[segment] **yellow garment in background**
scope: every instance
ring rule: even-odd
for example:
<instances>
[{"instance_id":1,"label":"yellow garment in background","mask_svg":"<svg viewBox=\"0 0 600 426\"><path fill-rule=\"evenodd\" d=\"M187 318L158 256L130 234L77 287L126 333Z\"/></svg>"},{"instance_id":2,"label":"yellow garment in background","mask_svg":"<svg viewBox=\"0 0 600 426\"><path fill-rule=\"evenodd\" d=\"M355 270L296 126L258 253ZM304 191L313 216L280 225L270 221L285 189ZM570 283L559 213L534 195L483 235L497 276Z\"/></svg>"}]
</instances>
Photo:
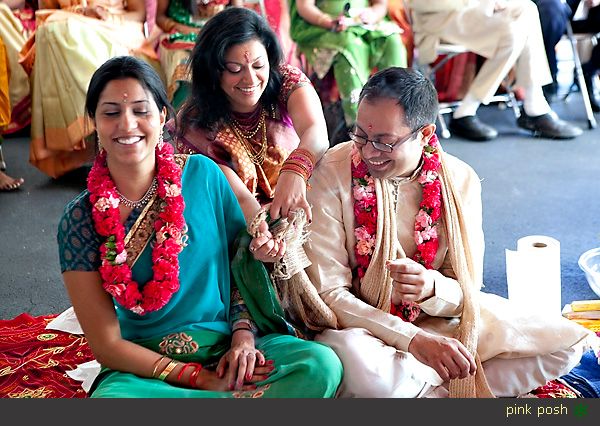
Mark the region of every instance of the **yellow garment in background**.
<instances>
[{"instance_id":1,"label":"yellow garment in background","mask_svg":"<svg viewBox=\"0 0 600 426\"><path fill-rule=\"evenodd\" d=\"M18 105L30 94L30 82L28 76L18 62L19 58L19 53L26 41L25 32L22 24L14 15L9 7L4 3L0 3L0 40L3 52L0 55L1 68L3 72L0 75L0 85L4 86L4 80L6 80L8 101L8 122L4 123L5 116L4 111L5 106L4 101L4 87L0 96L0 102L2 110L2 120L0 120L0 127L8 126L10 119L10 115L11 107Z\"/></svg>"},{"instance_id":2,"label":"yellow garment in background","mask_svg":"<svg viewBox=\"0 0 600 426\"><path fill-rule=\"evenodd\" d=\"M9 87L8 81L9 79L9 70L7 64L8 61L6 53L6 49L1 37L0 40L0 132L10 123L10 110Z\"/></svg>"},{"instance_id":3,"label":"yellow garment in background","mask_svg":"<svg viewBox=\"0 0 600 426\"><path fill-rule=\"evenodd\" d=\"M30 162L49 176L56 178L83 165L92 159L94 151L94 143L87 143L84 139L94 131L92 125L86 122L84 113L85 97L90 79L94 71L109 58L122 55L133 55L145 40L142 23L116 19L103 21L63 10L47 11L38 11L38 15L51 13L36 30L35 51L35 60L32 78L33 82ZM92 4L105 6L112 14L125 13L123 3L112 0L97 0Z\"/></svg>"}]
</instances>

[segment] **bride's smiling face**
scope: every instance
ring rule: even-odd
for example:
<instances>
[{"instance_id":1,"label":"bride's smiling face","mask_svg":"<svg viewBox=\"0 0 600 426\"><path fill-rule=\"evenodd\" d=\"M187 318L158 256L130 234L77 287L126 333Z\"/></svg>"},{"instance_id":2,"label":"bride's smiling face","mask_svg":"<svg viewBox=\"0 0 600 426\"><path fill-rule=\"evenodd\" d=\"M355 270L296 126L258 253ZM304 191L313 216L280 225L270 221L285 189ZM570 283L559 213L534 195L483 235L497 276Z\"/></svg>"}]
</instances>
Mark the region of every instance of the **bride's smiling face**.
<instances>
[{"instance_id":1,"label":"bride's smiling face","mask_svg":"<svg viewBox=\"0 0 600 426\"><path fill-rule=\"evenodd\" d=\"M128 164L134 164L146 161L154 155L154 150L165 122L166 111L160 111L152 95L133 77L109 81L100 95L95 115L95 124L100 144L107 152L107 156L113 161Z\"/></svg>"}]
</instances>

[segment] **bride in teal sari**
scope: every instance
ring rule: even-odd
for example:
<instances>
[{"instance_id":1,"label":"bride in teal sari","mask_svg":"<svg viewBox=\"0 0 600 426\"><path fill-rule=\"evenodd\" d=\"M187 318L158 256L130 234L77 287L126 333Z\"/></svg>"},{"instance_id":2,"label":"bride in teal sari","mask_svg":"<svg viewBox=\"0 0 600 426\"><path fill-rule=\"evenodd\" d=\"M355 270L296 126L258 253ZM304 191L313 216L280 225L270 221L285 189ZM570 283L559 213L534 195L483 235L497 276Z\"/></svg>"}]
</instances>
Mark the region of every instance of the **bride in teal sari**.
<instances>
[{"instance_id":1,"label":"bride in teal sari","mask_svg":"<svg viewBox=\"0 0 600 426\"><path fill-rule=\"evenodd\" d=\"M101 148L88 177L88 188L66 206L58 231L59 253L64 282L79 322L95 358L103 366L90 391L91 397L198 398L263 397L333 397L341 380L343 367L330 347L296 337L293 329L286 321L261 260L273 260L269 253L277 245L268 233L250 241L241 209L226 179L214 162L201 155L174 155L172 147L162 141L162 128L171 109L160 79L150 66L132 57L118 57L109 60L96 71L91 80L86 99L86 112L94 123ZM244 296L251 297L252 303L245 304Z\"/></svg>"}]
</instances>

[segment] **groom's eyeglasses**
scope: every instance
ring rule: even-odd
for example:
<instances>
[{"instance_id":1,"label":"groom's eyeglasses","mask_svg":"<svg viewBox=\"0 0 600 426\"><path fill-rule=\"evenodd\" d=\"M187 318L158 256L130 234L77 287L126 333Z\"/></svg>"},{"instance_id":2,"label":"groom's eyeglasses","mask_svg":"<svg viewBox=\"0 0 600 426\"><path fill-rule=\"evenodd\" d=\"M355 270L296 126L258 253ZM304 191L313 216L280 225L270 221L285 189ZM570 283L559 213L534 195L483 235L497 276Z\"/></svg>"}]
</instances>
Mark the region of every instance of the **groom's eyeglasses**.
<instances>
[{"instance_id":1,"label":"groom's eyeglasses","mask_svg":"<svg viewBox=\"0 0 600 426\"><path fill-rule=\"evenodd\" d=\"M422 129L418 129L405 136L401 137L397 139L391 143L382 142L381 140L373 140L369 139L365 136L359 135L351 131L348 134L349 138L354 142L359 145L364 146L370 142L376 150L389 153L392 152L395 147L400 145L404 143L413 138L415 134L419 132Z\"/></svg>"}]
</instances>

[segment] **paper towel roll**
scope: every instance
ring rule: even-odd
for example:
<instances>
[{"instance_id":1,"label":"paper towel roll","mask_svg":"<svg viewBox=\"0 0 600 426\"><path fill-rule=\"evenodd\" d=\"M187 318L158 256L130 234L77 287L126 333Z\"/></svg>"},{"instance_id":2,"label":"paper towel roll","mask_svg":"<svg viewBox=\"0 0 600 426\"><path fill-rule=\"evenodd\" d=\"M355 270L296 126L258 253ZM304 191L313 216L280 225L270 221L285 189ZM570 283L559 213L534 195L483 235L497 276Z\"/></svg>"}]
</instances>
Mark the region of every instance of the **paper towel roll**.
<instances>
[{"instance_id":1,"label":"paper towel roll","mask_svg":"<svg viewBox=\"0 0 600 426\"><path fill-rule=\"evenodd\" d=\"M560 242L552 237L537 235L532 235L521 238L517 241L517 251L506 249L506 260L508 297L510 301L529 311L534 310L551 315L561 315L562 306L561 295Z\"/></svg>"}]
</instances>

